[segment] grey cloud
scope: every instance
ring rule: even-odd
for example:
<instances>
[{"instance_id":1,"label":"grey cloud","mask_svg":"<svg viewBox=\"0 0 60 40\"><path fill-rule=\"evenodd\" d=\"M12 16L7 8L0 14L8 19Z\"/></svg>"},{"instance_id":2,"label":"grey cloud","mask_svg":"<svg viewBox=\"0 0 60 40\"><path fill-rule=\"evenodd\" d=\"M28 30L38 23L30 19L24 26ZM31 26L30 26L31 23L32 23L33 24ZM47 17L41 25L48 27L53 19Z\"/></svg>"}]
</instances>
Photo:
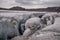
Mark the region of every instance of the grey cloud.
<instances>
[{"instance_id":1,"label":"grey cloud","mask_svg":"<svg viewBox=\"0 0 60 40\"><path fill-rule=\"evenodd\" d=\"M48 2L44 2L43 5L52 6L60 6L60 0L52 0Z\"/></svg>"},{"instance_id":2,"label":"grey cloud","mask_svg":"<svg viewBox=\"0 0 60 40\"><path fill-rule=\"evenodd\" d=\"M39 0L16 0L16 2L24 5L31 5L38 4Z\"/></svg>"},{"instance_id":3,"label":"grey cloud","mask_svg":"<svg viewBox=\"0 0 60 40\"><path fill-rule=\"evenodd\" d=\"M33 7L37 6L35 7L40 7L41 5L44 6L60 6L60 0L0 0L0 7L6 7L17 6L15 5L19 6L23 6L30 7L32 6Z\"/></svg>"},{"instance_id":4,"label":"grey cloud","mask_svg":"<svg viewBox=\"0 0 60 40\"><path fill-rule=\"evenodd\" d=\"M59 6L60 6L60 0L16 0L16 2L22 5L45 5L50 6L48 5L52 6L56 6L54 5Z\"/></svg>"},{"instance_id":5,"label":"grey cloud","mask_svg":"<svg viewBox=\"0 0 60 40\"><path fill-rule=\"evenodd\" d=\"M0 7L3 7L8 8L15 5L16 4L15 0L0 0Z\"/></svg>"}]
</instances>

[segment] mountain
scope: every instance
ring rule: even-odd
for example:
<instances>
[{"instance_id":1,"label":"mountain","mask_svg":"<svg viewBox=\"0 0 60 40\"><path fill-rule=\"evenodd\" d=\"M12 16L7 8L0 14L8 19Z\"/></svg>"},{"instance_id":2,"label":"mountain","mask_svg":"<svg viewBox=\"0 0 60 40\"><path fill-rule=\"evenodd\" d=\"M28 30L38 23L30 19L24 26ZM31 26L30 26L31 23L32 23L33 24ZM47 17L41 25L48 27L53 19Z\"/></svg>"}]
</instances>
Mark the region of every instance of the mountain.
<instances>
[{"instance_id":1,"label":"mountain","mask_svg":"<svg viewBox=\"0 0 60 40\"><path fill-rule=\"evenodd\" d=\"M7 8L0 8L0 10L7 10Z\"/></svg>"},{"instance_id":2,"label":"mountain","mask_svg":"<svg viewBox=\"0 0 60 40\"><path fill-rule=\"evenodd\" d=\"M52 7L42 8L30 9L26 9L22 7L16 6L10 8L9 9L5 8L0 8L0 10L14 10L25 11L35 11L46 12L60 12L60 7Z\"/></svg>"},{"instance_id":3,"label":"mountain","mask_svg":"<svg viewBox=\"0 0 60 40\"><path fill-rule=\"evenodd\" d=\"M60 12L60 7L49 7L45 9L50 12L50 11L55 12Z\"/></svg>"},{"instance_id":4,"label":"mountain","mask_svg":"<svg viewBox=\"0 0 60 40\"><path fill-rule=\"evenodd\" d=\"M26 9L18 6L14 7L13 7L8 10L24 10Z\"/></svg>"}]
</instances>

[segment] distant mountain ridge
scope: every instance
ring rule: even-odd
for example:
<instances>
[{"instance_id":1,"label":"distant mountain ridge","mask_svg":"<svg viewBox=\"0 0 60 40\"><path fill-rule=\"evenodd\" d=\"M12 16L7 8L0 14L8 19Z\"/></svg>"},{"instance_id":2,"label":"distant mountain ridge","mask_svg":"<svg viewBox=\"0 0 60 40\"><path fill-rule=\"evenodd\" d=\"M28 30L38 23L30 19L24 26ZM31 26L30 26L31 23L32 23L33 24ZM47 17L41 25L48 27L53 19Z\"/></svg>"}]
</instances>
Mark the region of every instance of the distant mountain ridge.
<instances>
[{"instance_id":1,"label":"distant mountain ridge","mask_svg":"<svg viewBox=\"0 0 60 40\"><path fill-rule=\"evenodd\" d=\"M7 8L0 8L0 10L7 10Z\"/></svg>"},{"instance_id":2,"label":"distant mountain ridge","mask_svg":"<svg viewBox=\"0 0 60 40\"><path fill-rule=\"evenodd\" d=\"M17 6L15 7L13 7L8 10L25 10L25 8Z\"/></svg>"},{"instance_id":3,"label":"distant mountain ridge","mask_svg":"<svg viewBox=\"0 0 60 40\"><path fill-rule=\"evenodd\" d=\"M30 9L22 8L24 7L14 6L16 7L12 7L8 9L6 8L0 8L0 10L14 10L25 11L42 11L53 12L60 12L60 7L52 7L42 8Z\"/></svg>"}]
</instances>

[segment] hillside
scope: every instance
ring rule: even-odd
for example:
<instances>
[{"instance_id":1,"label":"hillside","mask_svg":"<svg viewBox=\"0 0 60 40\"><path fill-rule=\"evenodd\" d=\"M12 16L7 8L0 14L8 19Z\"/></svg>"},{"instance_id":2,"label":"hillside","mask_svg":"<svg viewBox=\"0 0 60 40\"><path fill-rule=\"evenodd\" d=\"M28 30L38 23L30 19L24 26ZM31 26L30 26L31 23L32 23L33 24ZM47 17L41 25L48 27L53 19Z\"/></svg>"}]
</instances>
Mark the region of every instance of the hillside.
<instances>
[{"instance_id":1,"label":"hillside","mask_svg":"<svg viewBox=\"0 0 60 40\"><path fill-rule=\"evenodd\" d=\"M0 10L14 10L25 11L37 11L44 12L42 11L49 12L60 12L60 7L52 7L42 8L30 9L22 8L24 7L14 6L16 7L12 7L8 9L6 8L0 8Z\"/></svg>"}]
</instances>

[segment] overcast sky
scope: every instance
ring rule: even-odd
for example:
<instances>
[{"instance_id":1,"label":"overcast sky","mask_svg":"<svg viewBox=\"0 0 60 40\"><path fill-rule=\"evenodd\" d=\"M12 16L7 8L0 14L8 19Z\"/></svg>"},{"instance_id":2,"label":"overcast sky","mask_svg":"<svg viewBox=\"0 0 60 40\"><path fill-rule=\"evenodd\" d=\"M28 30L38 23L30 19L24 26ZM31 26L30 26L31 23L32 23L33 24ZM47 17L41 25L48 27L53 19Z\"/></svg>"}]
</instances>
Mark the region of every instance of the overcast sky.
<instances>
[{"instance_id":1,"label":"overcast sky","mask_svg":"<svg viewBox=\"0 0 60 40\"><path fill-rule=\"evenodd\" d=\"M0 7L10 8L11 7L16 6L20 6L26 8L40 8L45 7L43 8L47 7L56 6L60 6L60 0L0 0Z\"/></svg>"}]
</instances>

